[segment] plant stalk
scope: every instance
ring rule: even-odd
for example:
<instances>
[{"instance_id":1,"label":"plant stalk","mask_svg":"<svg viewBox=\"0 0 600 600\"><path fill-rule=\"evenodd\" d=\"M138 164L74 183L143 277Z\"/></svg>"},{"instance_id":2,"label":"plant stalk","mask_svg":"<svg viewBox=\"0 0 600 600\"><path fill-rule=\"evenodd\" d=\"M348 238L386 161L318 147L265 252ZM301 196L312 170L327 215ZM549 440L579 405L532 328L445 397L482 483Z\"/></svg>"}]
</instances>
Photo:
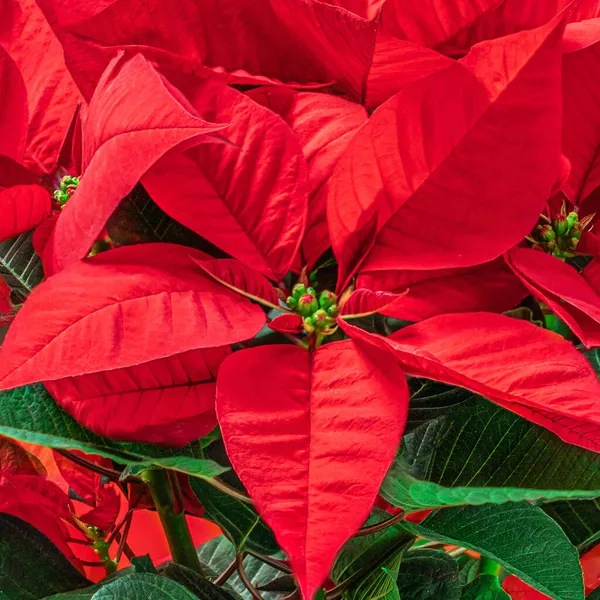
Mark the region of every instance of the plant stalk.
<instances>
[{"instance_id":1,"label":"plant stalk","mask_svg":"<svg viewBox=\"0 0 600 600\"><path fill-rule=\"evenodd\" d=\"M145 471L142 477L148 486L161 522L170 549L173 562L185 566L204 576L184 513L177 510L177 501L167 471L162 469Z\"/></svg>"}]
</instances>

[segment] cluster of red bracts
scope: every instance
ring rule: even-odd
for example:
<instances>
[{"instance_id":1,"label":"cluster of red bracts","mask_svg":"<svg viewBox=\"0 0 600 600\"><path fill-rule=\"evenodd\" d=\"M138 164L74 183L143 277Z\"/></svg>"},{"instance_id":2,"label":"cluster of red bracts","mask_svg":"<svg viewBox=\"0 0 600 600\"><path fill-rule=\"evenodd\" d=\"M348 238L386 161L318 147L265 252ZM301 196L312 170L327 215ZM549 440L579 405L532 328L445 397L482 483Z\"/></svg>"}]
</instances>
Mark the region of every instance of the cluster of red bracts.
<instances>
[{"instance_id":1,"label":"cluster of red bracts","mask_svg":"<svg viewBox=\"0 0 600 600\"><path fill-rule=\"evenodd\" d=\"M427 0L417 3L398 0L186 0L174 4L163 0L3 0L11 21L0 30L0 239L37 228L34 240L48 278L34 290L12 322L0 355L0 389L42 381L63 408L96 434L177 446L206 434L219 422L231 462L290 560L306 599L321 585L339 548L365 521L402 436L409 400L406 374L463 386L585 448L600 451L600 386L590 364L571 342L532 323L501 314L531 295L562 319L586 348L600 345L600 245L593 230L600 207L600 82L600 7L591 0ZM111 215L139 181L162 210L231 257L219 260L187 247L161 243L116 248L88 257ZM327 328L314 324L319 305L300 311L283 279L292 271L294 283L316 268L330 247L338 267L336 306L327 315ZM352 325L352 318L377 312L415 323L385 338ZM295 342L232 351L232 345L252 339L266 324ZM564 259L579 254L593 257L581 274ZM330 342L329 336L342 330L346 339Z\"/></svg>"}]
</instances>

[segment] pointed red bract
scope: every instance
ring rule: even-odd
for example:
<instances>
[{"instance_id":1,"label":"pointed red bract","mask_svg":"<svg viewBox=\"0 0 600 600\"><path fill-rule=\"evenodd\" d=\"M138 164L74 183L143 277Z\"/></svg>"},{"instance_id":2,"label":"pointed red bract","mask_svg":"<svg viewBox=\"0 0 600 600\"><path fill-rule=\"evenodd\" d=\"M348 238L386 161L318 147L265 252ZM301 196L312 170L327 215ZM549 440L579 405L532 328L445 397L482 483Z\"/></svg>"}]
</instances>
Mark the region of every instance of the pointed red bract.
<instances>
[{"instance_id":1,"label":"pointed red bract","mask_svg":"<svg viewBox=\"0 0 600 600\"><path fill-rule=\"evenodd\" d=\"M27 100L27 93L23 79L18 67L1 45L0 48L0 154L20 162L23 156L26 141L28 117Z\"/></svg>"},{"instance_id":2,"label":"pointed red bract","mask_svg":"<svg viewBox=\"0 0 600 600\"><path fill-rule=\"evenodd\" d=\"M257 272L240 261L229 259L208 260L198 261L198 267L204 271L207 275L228 288L253 300L272 308L281 309L278 296L272 283Z\"/></svg>"},{"instance_id":3,"label":"pointed red bract","mask_svg":"<svg viewBox=\"0 0 600 600\"><path fill-rule=\"evenodd\" d=\"M367 518L382 480L395 454L407 415L408 391L402 372L385 353L359 348L352 340L324 345L313 353L295 346L264 346L235 353L222 364L217 391L217 411L228 455L265 521L270 525L283 549L287 552L305 599L310 599L326 578L335 555L343 544Z\"/></svg>"},{"instance_id":4,"label":"pointed red bract","mask_svg":"<svg viewBox=\"0 0 600 600\"><path fill-rule=\"evenodd\" d=\"M476 265L495 258L521 240L535 224L553 186L560 157L560 58L561 24L555 24L478 45L462 62L440 71L403 90L379 108L351 142L335 171L328 203L328 218L333 249L340 264L342 283L361 265L363 271L398 269L434 269Z\"/></svg>"},{"instance_id":5,"label":"pointed red bract","mask_svg":"<svg viewBox=\"0 0 600 600\"><path fill-rule=\"evenodd\" d=\"M301 93L289 89L272 87L252 90L248 94L252 99L268 108L283 118L295 134L302 148L308 166L308 190L309 198L307 223L301 247L301 254L295 267L299 270L306 264L310 269L330 246L326 217L326 204L330 186L330 179L337 162L355 133L367 120L367 113L361 105L353 103L338 97L315 93Z\"/></svg>"},{"instance_id":6,"label":"pointed red bract","mask_svg":"<svg viewBox=\"0 0 600 600\"><path fill-rule=\"evenodd\" d=\"M0 388L6 389L37 381L49 381L132 366L182 353L190 350L223 346L253 337L265 324L265 316L260 308L208 278L196 265L191 256L201 261L205 255L192 249L168 244L148 244L120 248L102 253L90 259L78 263L45 281L32 292L10 328L0 355Z\"/></svg>"},{"instance_id":7,"label":"pointed red bract","mask_svg":"<svg viewBox=\"0 0 600 600\"><path fill-rule=\"evenodd\" d=\"M503 312L514 308L528 295L528 291L506 265L503 258L474 267L431 271L374 271L359 276L357 281L359 286L374 290L382 290L399 292L408 288L408 291L401 301L382 311L385 315L408 321L418 321L441 314L467 312Z\"/></svg>"},{"instance_id":8,"label":"pointed red bract","mask_svg":"<svg viewBox=\"0 0 600 600\"><path fill-rule=\"evenodd\" d=\"M51 203L49 191L37 185L19 185L0 191L0 213L2 217L0 221L0 242L33 229L41 223L50 215Z\"/></svg>"},{"instance_id":9,"label":"pointed red bract","mask_svg":"<svg viewBox=\"0 0 600 600\"><path fill-rule=\"evenodd\" d=\"M300 315L293 313L286 314L283 314L276 317L268 323L268 327L273 330L283 333L296 334L300 333L304 331L304 326L302 317Z\"/></svg>"},{"instance_id":10,"label":"pointed red bract","mask_svg":"<svg viewBox=\"0 0 600 600\"><path fill-rule=\"evenodd\" d=\"M15 13L10 39L6 45L6 49L17 65L23 77L27 92L29 119L26 151L23 163L37 173L51 173L57 165L62 143L80 99L80 93L65 65L62 48L38 6L34 0L18 0L21 10Z\"/></svg>"},{"instance_id":11,"label":"pointed red bract","mask_svg":"<svg viewBox=\"0 0 600 600\"><path fill-rule=\"evenodd\" d=\"M526 321L488 313L465 313L439 316L405 328L387 338L364 331L338 318L339 325L354 339L372 344L391 353L406 373L467 388L512 411L548 429L569 443L600 452L600 407L597 401L600 385L596 374L584 356L558 334L538 327Z\"/></svg>"},{"instance_id":12,"label":"pointed red bract","mask_svg":"<svg viewBox=\"0 0 600 600\"><path fill-rule=\"evenodd\" d=\"M513 271L536 298L542 301L572 329L587 347L600 345L600 278L594 277L590 283L577 272L575 268L543 252L525 248L516 248L507 253L506 260Z\"/></svg>"},{"instance_id":13,"label":"pointed red bract","mask_svg":"<svg viewBox=\"0 0 600 600\"><path fill-rule=\"evenodd\" d=\"M217 425L215 411L215 381L220 363L230 354L228 346L191 351L129 367L47 382L46 387L60 405L80 423L99 435L115 439L155 443L160 445L181 446L207 434Z\"/></svg>"},{"instance_id":14,"label":"pointed red bract","mask_svg":"<svg viewBox=\"0 0 600 600\"><path fill-rule=\"evenodd\" d=\"M389 99L398 92L429 75L452 65L453 60L428 48L388 35L383 31L378 31L372 62L367 79L366 88L365 106L369 109L374 109Z\"/></svg>"},{"instance_id":15,"label":"pointed red bract","mask_svg":"<svg viewBox=\"0 0 600 600\"><path fill-rule=\"evenodd\" d=\"M6 438L0 437L0 475L32 475L45 476L45 469L38 459L16 443Z\"/></svg>"},{"instance_id":16,"label":"pointed red bract","mask_svg":"<svg viewBox=\"0 0 600 600\"><path fill-rule=\"evenodd\" d=\"M307 201L306 164L297 140L286 124L275 114L252 101L245 95L218 82L210 81L189 91L189 99L197 111L207 120L230 123L224 134L230 143L198 146L183 153L169 153L148 171L141 181L151 196L165 212L229 254L273 279L279 280L284 277L296 255L306 223Z\"/></svg>"},{"instance_id":17,"label":"pointed red bract","mask_svg":"<svg viewBox=\"0 0 600 600\"><path fill-rule=\"evenodd\" d=\"M133 188L147 169L169 150L185 142L197 144L210 138L205 135L222 129L225 125L214 125L191 113L173 94L179 95L142 56L137 55L127 62L121 56L114 59L97 88L93 98L82 115L83 141L82 180L74 195L70 198L63 211L46 249L51 263L59 270L86 256L118 204Z\"/></svg>"}]
</instances>

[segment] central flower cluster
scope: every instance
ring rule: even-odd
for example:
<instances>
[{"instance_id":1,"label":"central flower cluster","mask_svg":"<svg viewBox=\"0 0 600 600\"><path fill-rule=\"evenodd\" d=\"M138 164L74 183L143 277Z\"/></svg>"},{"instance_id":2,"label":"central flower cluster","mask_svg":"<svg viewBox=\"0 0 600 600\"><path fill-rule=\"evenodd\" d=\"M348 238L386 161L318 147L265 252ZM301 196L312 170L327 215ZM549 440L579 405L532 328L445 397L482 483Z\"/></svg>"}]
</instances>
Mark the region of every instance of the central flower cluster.
<instances>
[{"instance_id":1,"label":"central flower cluster","mask_svg":"<svg viewBox=\"0 0 600 600\"><path fill-rule=\"evenodd\" d=\"M577 247L582 235L593 219L595 215L589 215L580 220L577 212L570 212L567 214L565 202L563 203L560 212L551 219L542 214L542 223L538 224L533 232L530 240L535 247L563 260L576 255Z\"/></svg>"},{"instance_id":2,"label":"central flower cluster","mask_svg":"<svg viewBox=\"0 0 600 600\"><path fill-rule=\"evenodd\" d=\"M63 207L76 190L80 182L78 177L72 177L68 175L62 178L59 185L59 189L54 191L54 197L57 203L62 207Z\"/></svg>"},{"instance_id":3,"label":"central flower cluster","mask_svg":"<svg viewBox=\"0 0 600 600\"><path fill-rule=\"evenodd\" d=\"M332 292L328 290L324 290L317 298L317 294L313 287L308 287L301 283L297 283L292 290L292 295L288 297L286 302L289 308L303 317L304 328L307 333L317 332L321 334L326 335L333 333L336 328L336 320L339 310L337 304L337 296Z\"/></svg>"}]
</instances>

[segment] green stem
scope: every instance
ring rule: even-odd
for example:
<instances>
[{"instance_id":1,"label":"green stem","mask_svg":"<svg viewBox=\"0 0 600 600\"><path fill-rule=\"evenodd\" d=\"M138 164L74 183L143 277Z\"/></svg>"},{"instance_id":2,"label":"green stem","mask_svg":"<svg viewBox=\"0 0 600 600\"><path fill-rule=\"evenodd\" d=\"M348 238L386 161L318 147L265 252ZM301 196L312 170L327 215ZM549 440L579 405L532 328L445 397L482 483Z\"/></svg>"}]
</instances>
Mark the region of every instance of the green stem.
<instances>
[{"instance_id":1,"label":"green stem","mask_svg":"<svg viewBox=\"0 0 600 600\"><path fill-rule=\"evenodd\" d=\"M161 521L162 526L168 542L173 561L191 569L198 573L203 574L200 562L198 558L184 512L178 512L176 499L166 470L158 469L144 472L142 477L148 486Z\"/></svg>"},{"instance_id":2,"label":"green stem","mask_svg":"<svg viewBox=\"0 0 600 600\"><path fill-rule=\"evenodd\" d=\"M500 575L502 568L500 564L495 561L484 556L482 556L480 562L479 573L492 575L497 577Z\"/></svg>"}]
</instances>

